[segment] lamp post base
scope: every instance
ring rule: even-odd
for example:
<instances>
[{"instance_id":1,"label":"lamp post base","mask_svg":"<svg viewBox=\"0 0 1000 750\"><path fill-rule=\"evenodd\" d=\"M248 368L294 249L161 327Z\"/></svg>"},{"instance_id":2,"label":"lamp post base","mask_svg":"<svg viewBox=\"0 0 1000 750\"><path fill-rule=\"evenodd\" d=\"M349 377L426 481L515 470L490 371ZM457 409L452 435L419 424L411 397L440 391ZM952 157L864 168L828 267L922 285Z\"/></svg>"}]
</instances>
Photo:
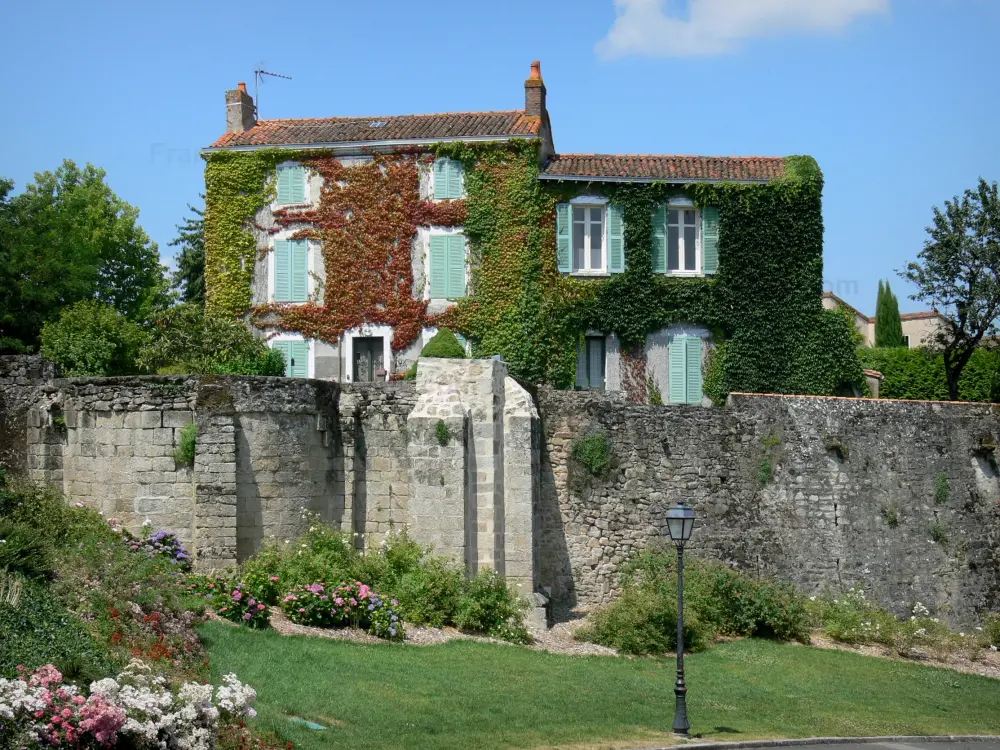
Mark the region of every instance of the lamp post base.
<instances>
[{"instance_id":1,"label":"lamp post base","mask_svg":"<svg viewBox=\"0 0 1000 750\"><path fill-rule=\"evenodd\" d=\"M675 714L672 731L676 736L684 738L689 738L690 723L687 716L686 703L686 687L678 686L675 690L676 701L675 710Z\"/></svg>"}]
</instances>

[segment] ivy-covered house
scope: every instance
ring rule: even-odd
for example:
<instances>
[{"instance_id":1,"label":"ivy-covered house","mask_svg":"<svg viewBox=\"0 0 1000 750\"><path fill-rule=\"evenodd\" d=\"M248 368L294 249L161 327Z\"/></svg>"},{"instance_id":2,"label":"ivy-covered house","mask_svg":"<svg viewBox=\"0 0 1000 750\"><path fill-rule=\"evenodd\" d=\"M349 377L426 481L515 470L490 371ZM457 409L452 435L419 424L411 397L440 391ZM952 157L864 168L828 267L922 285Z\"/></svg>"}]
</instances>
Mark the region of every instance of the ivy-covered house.
<instances>
[{"instance_id":1,"label":"ivy-covered house","mask_svg":"<svg viewBox=\"0 0 1000 750\"><path fill-rule=\"evenodd\" d=\"M695 403L733 391L825 393L861 387L864 381L844 318L821 308L822 265L821 173L812 158L637 156L555 153L540 66L536 61L526 82L523 110L350 118L259 120L244 85L227 93L227 132L202 153L206 161L206 294L209 313L241 316L285 355L289 375L359 381L401 376L440 326L452 328L475 356L503 355L515 375L535 383L626 391L636 400Z\"/></svg>"}]
</instances>

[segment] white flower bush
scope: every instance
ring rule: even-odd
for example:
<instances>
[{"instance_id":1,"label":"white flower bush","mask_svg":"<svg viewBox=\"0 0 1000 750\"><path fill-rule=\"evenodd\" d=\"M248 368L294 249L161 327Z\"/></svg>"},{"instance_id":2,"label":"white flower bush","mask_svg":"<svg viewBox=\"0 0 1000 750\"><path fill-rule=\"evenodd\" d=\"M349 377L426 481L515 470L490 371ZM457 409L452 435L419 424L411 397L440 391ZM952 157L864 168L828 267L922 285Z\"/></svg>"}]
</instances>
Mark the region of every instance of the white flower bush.
<instances>
[{"instance_id":1,"label":"white flower bush","mask_svg":"<svg viewBox=\"0 0 1000 750\"><path fill-rule=\"evenodd\" d=\"M216 688L209 684L185 683L174 694L163 677L153 674L149 666L134 660L115 678L105 678L90 684L89 697L84 698L74 686L62 685L62 676L51 664L14 680L0 679L0 746L23 747L55 746L68 747L113 747L121 741L130 747L146 747L161 750L213 750L219 721L253 717L257 713L250 707L257 693L231 673L223 677L223 685Z\"/></svg>"}]
</instances>

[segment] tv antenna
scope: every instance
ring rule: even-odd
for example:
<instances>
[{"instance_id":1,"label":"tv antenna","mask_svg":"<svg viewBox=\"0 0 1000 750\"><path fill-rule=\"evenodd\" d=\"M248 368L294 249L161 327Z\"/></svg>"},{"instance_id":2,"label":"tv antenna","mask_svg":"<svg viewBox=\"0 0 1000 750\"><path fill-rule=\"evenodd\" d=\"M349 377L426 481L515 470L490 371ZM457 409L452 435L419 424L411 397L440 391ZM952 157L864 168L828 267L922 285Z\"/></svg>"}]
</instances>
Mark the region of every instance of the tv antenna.
<instances>
[{"instance_id":1,"label":"tv antenna","mask_svg":"<svg viewBox=\"0 0 1000 750\"><path fill-rule=\"evenodd\" d=\"M255 77L254 92L254 99L255 113L259 120L259 96L258 91L259 87L263 82L264 76L269 76L288 80L292 80L291 76L270 72L259 67L254 70Z\"/></svg>"}]
</instances>

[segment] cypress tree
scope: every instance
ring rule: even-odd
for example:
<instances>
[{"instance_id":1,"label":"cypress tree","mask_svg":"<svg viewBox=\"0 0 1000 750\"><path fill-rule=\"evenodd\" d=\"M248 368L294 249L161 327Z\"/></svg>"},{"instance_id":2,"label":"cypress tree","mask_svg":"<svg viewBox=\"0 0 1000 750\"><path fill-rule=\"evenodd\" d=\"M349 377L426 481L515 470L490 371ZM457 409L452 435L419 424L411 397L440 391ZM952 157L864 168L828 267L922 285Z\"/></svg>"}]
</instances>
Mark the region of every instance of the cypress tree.
<instances>
[{"instance_id":1,"label":"cypress tree","mask_svg":"<svg viewBox=\"0 0 1000 750\"><path fill-rule=\"evenodd\" d=\"M898 300L892 291L888 281L884 282L880 281L876 307L875 342L875 347L901 347L905 346L902 330L901 320L899 311Z\"/></svg>"}]
</instances>

